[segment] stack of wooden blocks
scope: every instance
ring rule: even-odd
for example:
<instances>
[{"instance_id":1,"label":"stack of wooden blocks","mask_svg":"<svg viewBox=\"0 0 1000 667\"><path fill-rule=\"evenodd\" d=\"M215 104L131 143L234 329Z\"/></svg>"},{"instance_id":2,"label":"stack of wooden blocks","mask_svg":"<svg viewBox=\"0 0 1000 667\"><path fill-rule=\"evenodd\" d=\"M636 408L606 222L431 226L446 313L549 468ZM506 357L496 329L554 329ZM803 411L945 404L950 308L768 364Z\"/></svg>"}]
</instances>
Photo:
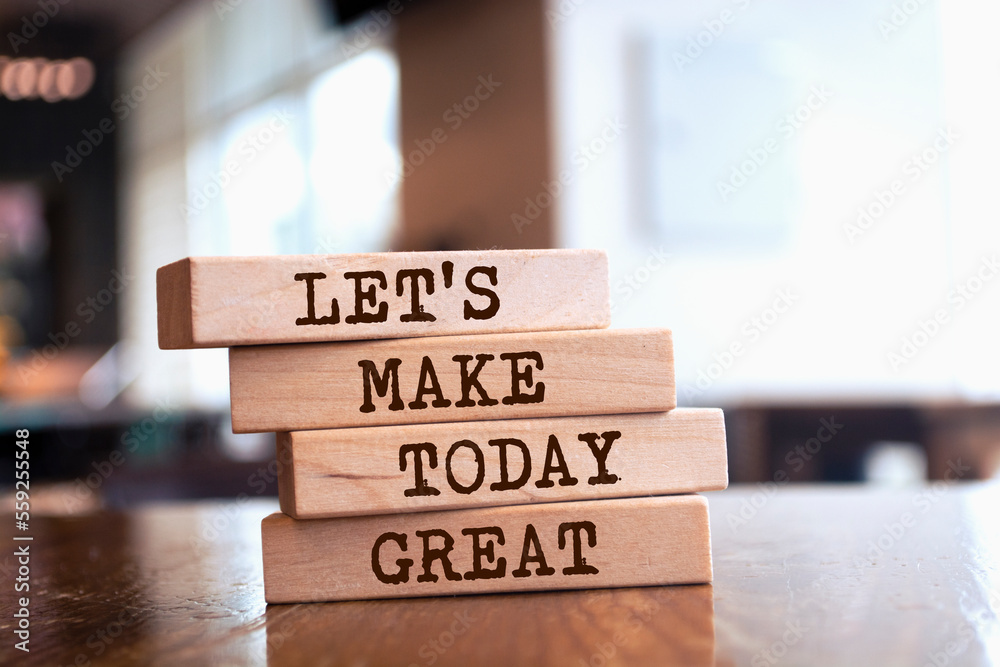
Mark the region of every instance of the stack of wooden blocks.
<instances>
[{"instance_id":1,"label":"stack of wooden blocks","mask_svg":"<svg viewBox=\"0 0 1000 667\"><path fill-rule=\"evenodd\" d=\"M707 502L693 492L722 489L728 484L723 416L718 409L676 409L672 340L666 329L610 330L608 265L604 252L580 250L401 253L240 258L190 258L162 267L156 275L160 348L229 347L233 431L239 433L277 431L280 509L262 523L265 597L271 603L711 582L712 573Z\"/></svg>"}]
</instances>

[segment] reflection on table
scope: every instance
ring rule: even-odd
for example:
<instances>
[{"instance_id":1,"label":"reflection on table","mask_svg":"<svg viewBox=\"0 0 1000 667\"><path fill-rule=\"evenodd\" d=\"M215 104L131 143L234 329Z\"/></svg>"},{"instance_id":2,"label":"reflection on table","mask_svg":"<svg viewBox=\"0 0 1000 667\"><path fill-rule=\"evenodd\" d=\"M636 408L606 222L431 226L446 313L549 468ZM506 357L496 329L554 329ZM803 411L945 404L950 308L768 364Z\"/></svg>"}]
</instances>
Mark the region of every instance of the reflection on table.
<instances>
[{"instance_id":1,"label":"reflection on table","mask_svg":"<svg viewBox=\"0 0 1000 667\"><path fill-rule=\"evenodd\" d=\"M716 577L713 586L683 586L266 606L263 601L259 521L276 508L270 500L153 506L124 513L97 512L79 516L31 517L31 653L22 654L8 641L0 649L3 664L54 665L213 664L217 665L376 664L423 665L557 664L572 665L711 665L774 664L855 665L989 664L1000 659L1000 486L939 483L909 490L881 491L855 487L744 487L709 495ZM10 581L18 566L10 548L0 564ZM16 608L12 585L0 592L5 610ZM4 538L11 545L13 519L4 521ZM14 625L7 614L0 627L9 638Z\"/></svg>"}]
</instances>

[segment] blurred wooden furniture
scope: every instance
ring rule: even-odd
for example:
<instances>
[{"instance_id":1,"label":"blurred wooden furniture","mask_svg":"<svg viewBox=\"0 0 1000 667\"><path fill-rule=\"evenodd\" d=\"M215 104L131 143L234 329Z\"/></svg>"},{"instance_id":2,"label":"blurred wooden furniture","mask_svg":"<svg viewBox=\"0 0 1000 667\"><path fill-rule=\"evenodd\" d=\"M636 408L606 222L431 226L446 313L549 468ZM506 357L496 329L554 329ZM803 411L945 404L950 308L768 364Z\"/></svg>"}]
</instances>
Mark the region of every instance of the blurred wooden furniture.
<instances>
[{"instance_id":1,"label":"blurred wooden furniture","mask_svg":"<svg viewBox=\"0 0 1000 667\"><path fill-rule=\"evenodd\" d=\"M26 535L31 535L31 653L15 651L10 613L0 621L5 639L0 650L3 665L286 665L309 664L340 665L712 665L986 665L996 656L1000 608L1000 486L938 483L925 487L897 491L820 487L787 487L773 492L755 485L709 494L715 564L715 585L265 606L261 579L260 518L277 508L275 502L250 500L148 507L121 514L96 514L63 518L33 516ZM5 581L12 582L18 567L10 545L0 559ZM13 584L0 590L4 610L15 609ZM12 546L13 517L3 516L3 540Z\"/></svg>"},{"instance_id":2,"label":"blurred wooden furniture","mask_svg":"<svg viewBox=\"0 0 1000 667\"><path fill-rule=\"evenodd\" d=\"M957 467L961 469L961 479L967 481L989 479L1000 471L1000 405L929 401L892 404L770 403L725 406L731 482L814 481L854 482L863 480L862 468L865 455L873 444L880 442L912 443L924 449L927 460L927 477L931 480L954 479ZM837 430L827 441L816 437L830 435L823 425L832 421Z\"/></svg>"},{"instance_id":3,"label":"blurred wooden furniture","mask_svg":"<svg viewBox=\"0 0 1000 667\"><path fill-rule=\"evenodd\" d=\"M545 17L546 4L537 0L482 0L472 3L455 0L415 3L399 14L394 45L400 69L400 142L404 178L401 185L401 217L404 222L392 247L396 250L437 250L552 247L558 237L554 180L558 186L553 147L556 140L549 120L554 114L549 71L551 25ZM525 219L519 224L512 219L516 213Z\"/></svg>"}]
</instances>

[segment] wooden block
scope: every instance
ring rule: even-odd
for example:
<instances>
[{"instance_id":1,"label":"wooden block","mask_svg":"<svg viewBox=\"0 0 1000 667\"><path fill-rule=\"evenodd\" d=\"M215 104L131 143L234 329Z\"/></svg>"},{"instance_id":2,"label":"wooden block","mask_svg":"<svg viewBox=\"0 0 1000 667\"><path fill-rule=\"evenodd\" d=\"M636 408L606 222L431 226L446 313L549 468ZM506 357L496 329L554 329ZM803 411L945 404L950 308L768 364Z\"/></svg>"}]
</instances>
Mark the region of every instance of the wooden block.
<instances>
[{"instance_id":1,"label":"wooden block","mask_svg":"<svg viewBox=\"0 0 1000 667\"><path fill-rule=\"evenodd\" d=\"M279 493L282 512L298 519L307 519L589 499L672 494L725 489L728 483L725 428L721 409L679 408L668 412L336 429L278 434Z\"/></svg>"},{"instance_id":2,"label":"wooden block","mask_svg":"<svg viewBox=\"0 0 1000 667\"><path fill-rule=\"evenodd\" d=\"M519 591L705 583L712 580L707 500L697 495L681 495L645 498L583 501L434 512L298 521L282 514L273 514L262 521L265 598L268 603L285 603Z\"/></svg>"},{"instance_id":3,"label":"wooden block","mask_svg":"<svg viewBox=\"0 0 1000 667\"><path fill-rule=\"evenodd\" d=\"M158 336L161 349L172 349L504 332L606 328L610 322L608 267L606 253L595 250L492 250L486 251L387 253L253 257L192 257L161 267L157 272Z\"/></svg>"},{"instance_id":4,"label":"wooden block","mask_svg":"<svg viewBox=\"0 0 1000 667\"><path fill-rule=\"evenodd\" d=\"M229 357L233 431L237 432L290 431L373 425L665 411L676 407L671 335L666 329L620 330L526 333L231 348Z\"/></svg>"}]
</instances>

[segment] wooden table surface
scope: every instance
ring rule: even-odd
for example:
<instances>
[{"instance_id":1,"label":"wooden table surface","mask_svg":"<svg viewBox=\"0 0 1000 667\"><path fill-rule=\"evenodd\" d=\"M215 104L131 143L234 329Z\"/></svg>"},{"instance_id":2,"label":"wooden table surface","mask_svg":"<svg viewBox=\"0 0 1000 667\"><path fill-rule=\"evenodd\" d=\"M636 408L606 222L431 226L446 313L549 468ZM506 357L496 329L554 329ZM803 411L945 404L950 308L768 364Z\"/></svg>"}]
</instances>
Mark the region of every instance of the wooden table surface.
<instances>
[{"instance_id":1,"label":"wooden table surface","mask_svg":"<svg viewBox=\"0 0 1000 667\"><path fill-rule=\"evenodd\" d=\"M150 507L123 514L101 513L75 518L31 517L30 542L14 542L13 517L6 515L2 529L4 543L0 663L21 665L573 665L932 665L936 666L1000 664L1000 485L938 485L891 491L846 487L740 487L710 495L715 569L715 585L267 606L263 602L259 520L277 507L270 501L206 503ZM30 654L14 650L14 549L30 543Z\"/></svg>"}]
</instances>

